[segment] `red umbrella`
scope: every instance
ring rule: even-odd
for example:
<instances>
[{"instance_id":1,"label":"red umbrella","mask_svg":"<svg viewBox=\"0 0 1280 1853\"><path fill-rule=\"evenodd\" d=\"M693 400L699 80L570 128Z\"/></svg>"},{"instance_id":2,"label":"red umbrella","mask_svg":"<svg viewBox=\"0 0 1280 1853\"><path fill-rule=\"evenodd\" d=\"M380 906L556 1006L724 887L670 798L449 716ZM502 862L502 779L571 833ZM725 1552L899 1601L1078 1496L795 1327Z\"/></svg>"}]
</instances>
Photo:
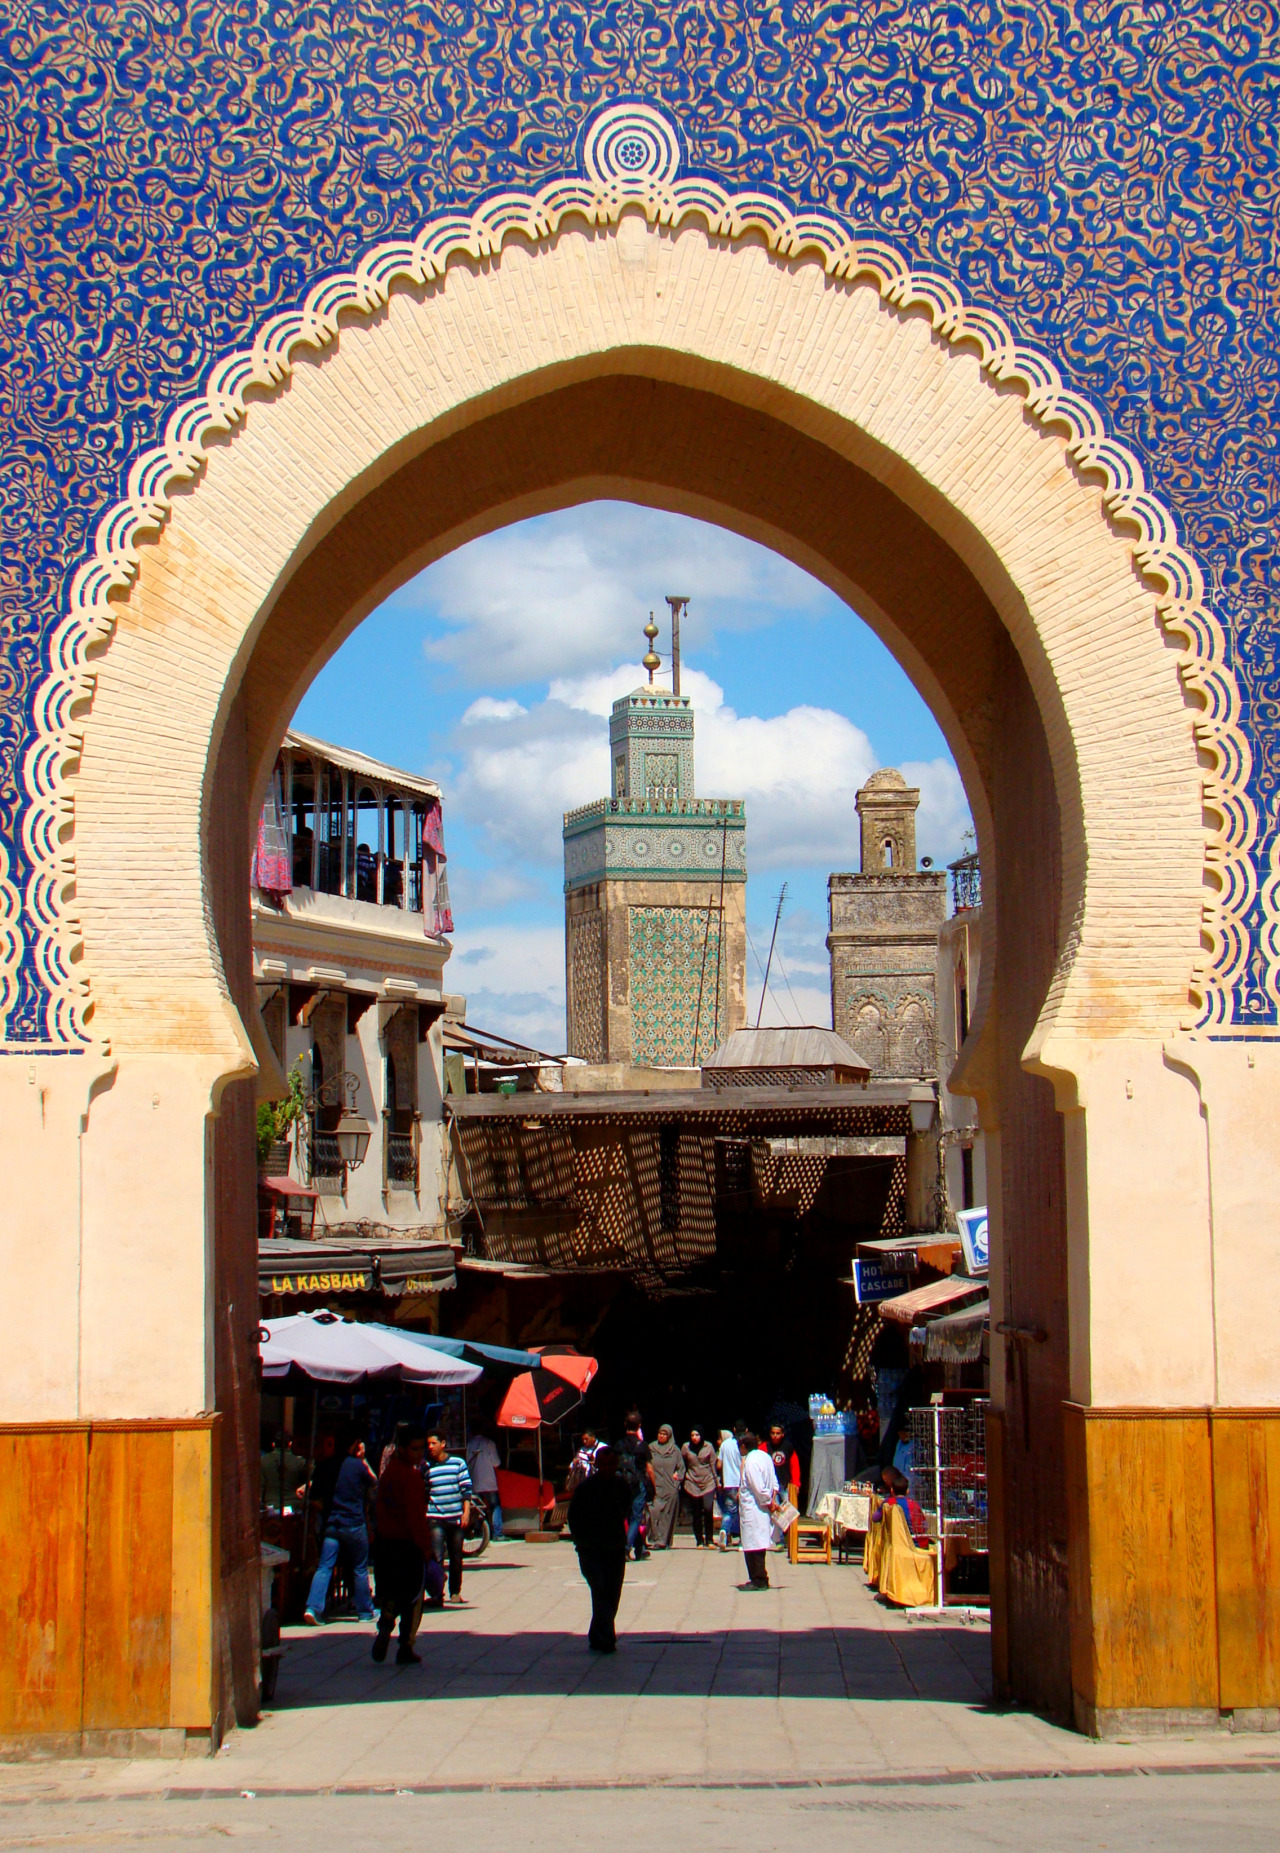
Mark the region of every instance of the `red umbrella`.
<instances>
[{"instance_id":1,"label":"red umbrella","mask_svg":"<svg viewBox=\"0 0 1280 1853\"><path fill-rule=\"evenodd\" d=\"M554 1425L582 1401L582 1395L576 1386L550 1369L542 1367L516 1376L510 1384L497 1414L497 1424L507 1428L537 1428L545 1423Z\"/></svg>"},{"instance_id":2,"label":"red umbrella","mask_svg":"<svg viewBox=\"0 0 1280 1853\"><path fill-rule=\"evenodd\" d=\"M586 1389L598 1369L597 1361L565 1347L536 1348L543 1360L542 1366L513 1378L503 1399L496 1418L498 1425L508 1428L535 1428L538 1436L538 1476L541 1483L541 1427L545 1424L556 1424L582 1401Z\"/></svg>"},{"instance_id":3,"label":"red umbrella","mask_svg":"<svg viewBox=\"0 0 1280 1853\"><path fill-rule=\"evenodd\" d=\"M579 1354L570 1346L544 1346L534 1348L542 1359L544 1367L575 1386L583 1395L597 1372L599 1364L595 1358Z\"/></svg>"}]
</instances>

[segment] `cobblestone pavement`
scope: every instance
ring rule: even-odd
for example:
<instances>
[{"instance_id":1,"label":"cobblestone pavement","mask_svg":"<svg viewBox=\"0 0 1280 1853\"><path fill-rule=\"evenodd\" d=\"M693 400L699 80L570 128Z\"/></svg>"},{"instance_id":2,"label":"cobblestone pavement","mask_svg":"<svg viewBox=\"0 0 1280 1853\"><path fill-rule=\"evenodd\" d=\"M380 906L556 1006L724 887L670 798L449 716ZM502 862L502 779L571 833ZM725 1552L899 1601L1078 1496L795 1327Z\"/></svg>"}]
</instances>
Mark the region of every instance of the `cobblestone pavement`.
<instances>
[{"instance_id":1,"label":"cobblestone pavement","mask_svg":"<svg viewBox=\"0 0 1280 1853\"><path fill-rule=\"evenodd\" d=\"M697 1551L686 1541L628 1571L617 1656L599 1659L585 1647L586 1592L567 1544L498 1546L465 1575L470 1606L427 1616L420 1638L421 1667L372 1664L369 1630L350 1623L290 1634L275 1707L255 1730L236 1732L215 1759L11 1765L0 1769L0 1847L226 1837L270 1840L319 1829L349 1847L436 1838L432 1822L472 1820L529 1848L595 1845L615 1831L696 1833L701 1847L771 1845L798 1832L813 1846L844 1844L859 1824L878 1833L890 1813L911 1831L943 1831L950 1846L1026 1846L1032 1818L1036 1847L1154 1846L1257 1845L1280 1800L1280 1739L1226 1734L1098 1745L1031 1715L990 1705L989 1632L982 1616L911 1617L882 1607L854 1565L791 1566L774 1556L770 1594L745 1593L739 1556ZM1162 1837L1135 1840L1156 1822Z\"/></svg>"}]
</instances>

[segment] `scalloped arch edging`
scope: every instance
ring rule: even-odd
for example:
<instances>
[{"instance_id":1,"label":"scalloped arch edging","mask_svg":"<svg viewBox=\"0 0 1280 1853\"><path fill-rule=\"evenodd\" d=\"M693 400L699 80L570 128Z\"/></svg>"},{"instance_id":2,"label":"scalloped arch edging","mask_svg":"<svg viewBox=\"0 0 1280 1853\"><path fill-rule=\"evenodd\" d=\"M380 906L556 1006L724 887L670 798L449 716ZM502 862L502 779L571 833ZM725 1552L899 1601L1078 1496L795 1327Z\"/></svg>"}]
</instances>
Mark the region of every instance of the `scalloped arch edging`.
<instances>
[{"instance_id":1,"label":"scalloped arch edging","mask_svg":"<svg viewBox=\"0 0 1280 1853\"><path fill-rule=\"evenodd\" d=\"M1195 1012L1184 1027L1210 1030L1230 1024L1230 988L1245 973L1252 948L1246 918L1257 898L1257 810L1248 789L1252 753L1240 723L1241 698L1222 626L1206 601L1203 571L1178 540L1174 514L1148 489L1141 461L1111 436L1097 407L1067 387L1049 357L1019 343L1002 316L966 303L948 278L912 266L885 240L858 237L834 215L818 209L796 214L766 193L729 192L709 177L678 178L678 141L670 120L650 106L619 103L597 117L584 138L584 174L561 176L534 193L502 190L470 214L447 213L429 218L413 239L374 247L353 269L317 282L299 307L266 319L251 344L214 363L203 391L174 408L159 444L140 453L128 472L127 492L99 520L92 548L72 574L65 613L52 638L50 672L39 690L23 773L28 799L22 831L32 870L24 897L14 889L0 848L0 1021L12 1006L25 939L47 995L45 1045L9 1045L25 1054L88 1046L88 985L73 970L79 928L67 905L74 882L74 851L60 836L75 820L68 771L83 747L77 708L91 703L96 682L88 652L114 633L112 595L128 589L140 568L139 544L164 529L173 486L194 480L204 467L206 436L230 430L245 418L248 391L287 384L297 350L321 350L337 340L343 314L368 318L385 305L395 286L443 280L451 261L499 259L508 237L544 244L573 216L600 227L639 207L649 223L673 228L701 219L709 235L732 243L756 235L780 259L819 263L832 279L870 281L884 302L901 310L924 309L939 337L953 347L973 343L985 373L1025 389L1027 407L1040 424L1066 430L1065 448L1077 466L1103 475L1103 504L1113 524L1135 527L1134 561L1157 587L1156 608L1165 631L1181 644L1176 663L1183 687L1203 704L1193 724L1196 743L1208 761L1202 800L1219 822L1206 832L1205 865L1211 879L1203 912L1204 950L1187 977ZM1280 918L1272 907L1262 943L1269 988L1280 997ZM1280 905L1280 842L1264 888Z\"/></svg>"}]
</instances>

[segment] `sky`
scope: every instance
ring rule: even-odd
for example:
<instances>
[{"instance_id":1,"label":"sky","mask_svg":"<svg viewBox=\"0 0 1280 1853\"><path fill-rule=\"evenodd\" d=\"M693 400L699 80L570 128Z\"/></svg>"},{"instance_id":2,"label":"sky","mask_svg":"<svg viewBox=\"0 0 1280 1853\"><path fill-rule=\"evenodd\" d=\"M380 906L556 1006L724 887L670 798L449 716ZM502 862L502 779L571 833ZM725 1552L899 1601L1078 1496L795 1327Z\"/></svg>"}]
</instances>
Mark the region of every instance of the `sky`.
<instances>
[{"instance_id":1,"label":"sky","mask_svg":"<svg viewBox=\"0 0 1280 1853\"><path fill-rule=\"evenodd\" d=\"M830 1024L825 881L830 871L858 869L857 788L880 765L896 765L921 792L917 850L940 866L962 852L971 822L961 782L936 721L892 656L844 602L805 572L766 548L703 521L624 503L596 502L517 523L469 543L416 576L372 613L322 670L297 710L298 729L440 781L455 933L445 985L468 996L468 1021L556 1054L565 1048L561 814L609 791L608 716L613 699L645 681L643 627L652 609L660 626L661 682L669 686L669 592L691 599L682 627L682 689L694 700L697 794L747 800L748 1020L754 1022L780 887L788 884L763 1022Z\"/></svg>"}]
</instances>

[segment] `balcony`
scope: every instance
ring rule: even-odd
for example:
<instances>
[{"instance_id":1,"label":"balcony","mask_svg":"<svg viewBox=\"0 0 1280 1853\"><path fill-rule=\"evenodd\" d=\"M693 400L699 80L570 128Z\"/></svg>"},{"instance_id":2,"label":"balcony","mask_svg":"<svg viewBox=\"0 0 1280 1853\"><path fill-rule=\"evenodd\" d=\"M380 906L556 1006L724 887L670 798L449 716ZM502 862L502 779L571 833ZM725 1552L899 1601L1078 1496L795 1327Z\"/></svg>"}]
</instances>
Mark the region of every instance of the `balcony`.
<instances>
[{"instance_id":1,"label":"balcony","mask_svg":"<svg viewBox=\"0 0 1280 1853\"><path fill-rule=\"evenodd\" d=\"M954 912L979 909L982 904L981 877L978 854L972 853L956 860L948 865L951 881L952 904Z\"/></svg>"}]
</instances>

